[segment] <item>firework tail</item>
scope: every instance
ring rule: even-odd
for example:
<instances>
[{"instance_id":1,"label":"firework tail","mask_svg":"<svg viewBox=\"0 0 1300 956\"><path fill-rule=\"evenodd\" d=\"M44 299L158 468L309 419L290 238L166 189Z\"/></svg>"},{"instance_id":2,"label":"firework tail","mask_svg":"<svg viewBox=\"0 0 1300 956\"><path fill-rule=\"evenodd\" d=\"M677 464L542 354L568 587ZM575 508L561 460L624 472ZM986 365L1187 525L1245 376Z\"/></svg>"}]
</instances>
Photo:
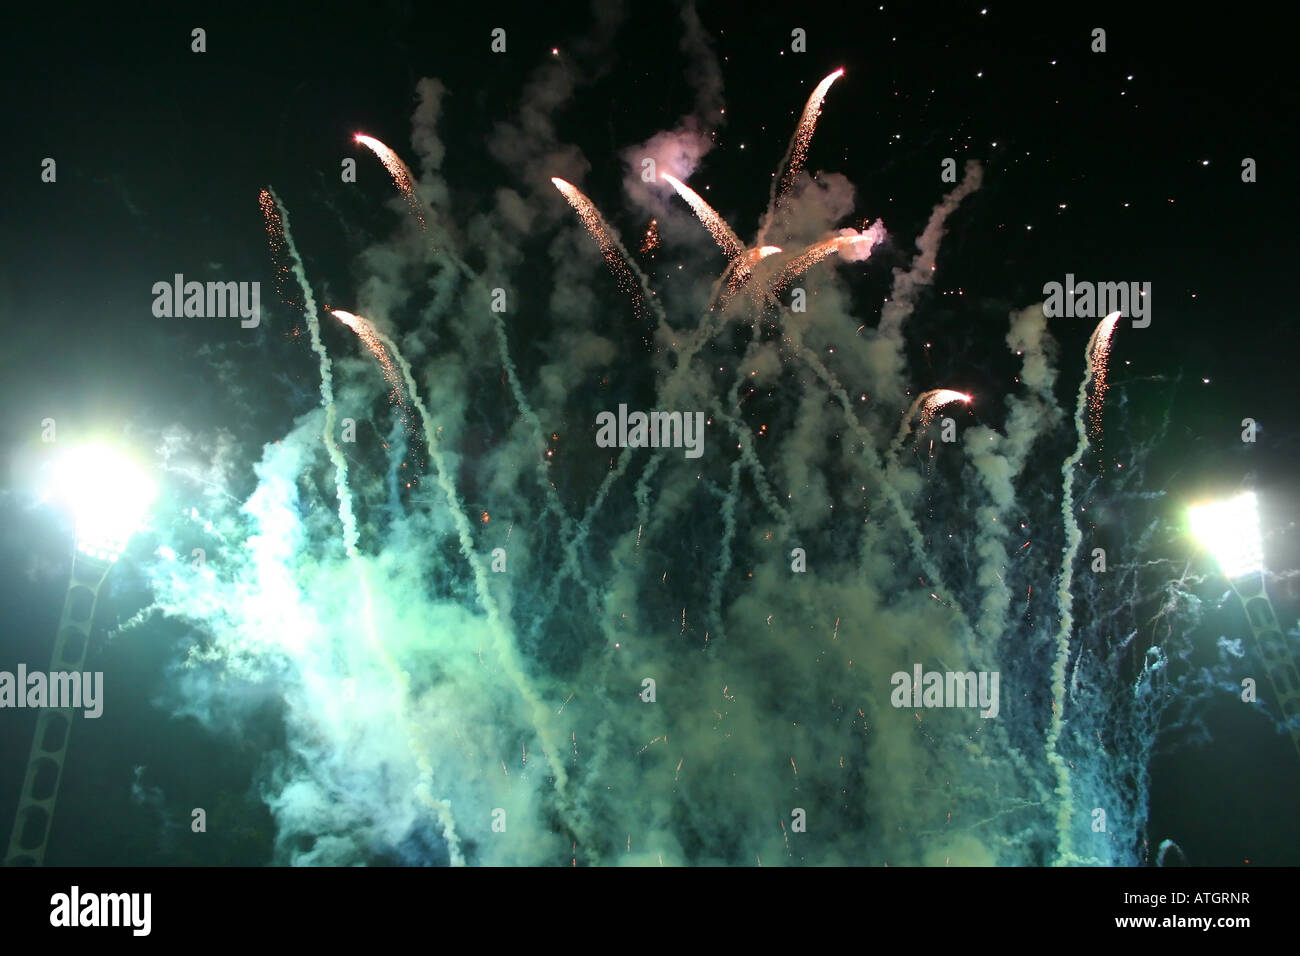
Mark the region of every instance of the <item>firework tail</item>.
<instances>
[{"instance_id":1,"label":"firework tail","mask_svg":"<svg viewBox=\"0 0 1300 956\"><path fill-rule=\"evenodd\" d=\"M318 354L321 378L321 402L325 415L322 438L330 460L334 466L339 515L342 526L345 551L351 557L357 554L358 532L348 480L348 465L333 436L337 415L334 399L331 361L321 339L320 327L314 295L306 278L303 263L293 240L287 210L273 191L268 189L279 216L292 270L302 289L304 312L310 335L312 350Z\"/></svg>"},{"instance_id":2,"label":"firework tail","mask_svg":"<svg viewBox=\"0 0 1300 956\"><path fill-rule=\"evenodd\" d=\"M1062 865L1083 862L1072 851L1071 827L1073 815L1073 792L1068 763L1058 749L1064 721L1065 695L1065 675L1070 649L1070 635L1073 625L1071 589L1074 563L1083 537L1075 519L1073 489L1074 471L1088 448L1087 413L1088 390L1100 370L1103 377L1110 339L1121 313L1113 312L1100 322L1089 339L1086 352L1086 371L1077 393L1075 418L1077 438L1075 450L1062 464L1062 514L1065 530L1062 563L1057 588L1059 627L1056 639L1057 654L1052 671L1052 715L1046 739L1046 756L1056 778L1058 848L1056 863Z\"/></svg>"}]
</instances>

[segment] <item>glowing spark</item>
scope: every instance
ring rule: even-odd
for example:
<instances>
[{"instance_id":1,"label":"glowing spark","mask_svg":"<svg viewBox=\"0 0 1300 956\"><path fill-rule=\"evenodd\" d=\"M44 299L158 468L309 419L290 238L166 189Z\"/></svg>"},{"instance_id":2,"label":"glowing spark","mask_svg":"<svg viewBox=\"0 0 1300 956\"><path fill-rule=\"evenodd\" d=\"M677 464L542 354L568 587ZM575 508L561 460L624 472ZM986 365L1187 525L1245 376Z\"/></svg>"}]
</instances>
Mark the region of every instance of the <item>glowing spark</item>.
<instances>
[{"instance_id":1,"label":"glowing spark","mask_svg":"<svg viewBox=\"0 0 1300 956\"><path fill-rule=\"evenodd\" d=\"M660 242L656 219L651 219L644 235L640 248L642 255L651 255L658 250Z\"/></svg>"},{"instance_id":2,"label":"glowing spark","mask_svg":"<svg viewBox=\"0 0 1300 956\"><path fill-rule=\"evenodd\" d=\"M922 396L925 400L921 412L921 426L924 430L928 426L939 409L955 402L969 403L972 399L971 395L948 389L937 389L926 393Z\"/></svg>"},{"instance_id":3,"label":"glowing spark","mask_svg":"<svg viewBox=\"0 0 1300 956\"><path fill-rule=\"evenodd\" d=\"M390 386L389 402L401 410L402 421L410 436L417 436L413 412L405 397L403 378L391 355L375 331L367 321L361 317L342 310L330 310L332 314L356 333L368 350L373 354Z\"/></svg>"},{"instance_id":4,"label":"glowing spark","mask_svg":"<svg viewBox=\"0 0 1300 956\"><path fill-rule=\"evenodd\" d=\"M592 202L573 185L558 177L552 177L551 181L574 209L591 236L595 239L610 270L614 274L618 288L634 296L640 313L642 300L638 278L633 272L626 251L614 236L612 231Z\"/></svg>"},{"instance_id":5,"label":"glowing spark","mask_svg":"<svg viewBox=\"0 0 1300 956\"><path fill-rule=\"evenodd\" d=\"M284 228L270 191L264 188L259 193L259 205L263 213L269 248L275 273L275 286L277 294L282 301L295 308L301 308L301 302L288 292L288 281L292 273L288 261L285 245Z\"/></svg>"},{"instance_id":6,"label":"glowing spark","mask_svg":"<svg viewBox=\"0 0 1300 956\"><path fill-rule=\"evenodd\" d=\"M1092 395L1089 401L1089 420L1091 437L1096 441L1101 431L1105 395L1107 390L1107 378L1111 341L1120 316L1118 311L1108 316L1098 325L1089 341L1089 365L1092 371L1093 383Z\"/></svg>"},{"instance_id":7,"label":"glowing spark","mask_svg":"<svg viewBox=\"0 0 1300 956\"><path fill-rule=\"evenodd\" d=\"M765 245L746 250L732 261L730 275L728 279L728 295L734 295L745 282L751 277L754 264L772 255L782 252L782 248L774 245Z\"/></svg>"},{"instance_id":8,"label":"glowing spark","mask_svg":"<svg viewBox=\"0 0 1300 956\"><path fill-rule=\"evenodd\" d=\"M888 458L894 464L898 454L910 433L910 424L919 409L921 413L920 426L922 431L929 426L938 410L954 402L970 403L973 396L950 389L937 389L926 391L917 397L904 415L894 441L889 449Z\"/></svg>"},{"instance_id":9,"label":"glowing spark","mask_svg":"<svg viewBox=\"0 0 1300 956\"><path fill-rule=\"evenodd\" d=\"M841 254L850 261L862 261L868 258L876 245L884 239L886 234L883 223L879 220L864 232L845 230L839 235L814 243L803 250L788 262L773 285L773 290L778 292L786 287L790 281L813 266L834 254Z\"/></svg>"},{"instance_id":10,"label":"glowing spark","mask_svg":"<svg viewBox=\"0 0 1300 956\"><path fill-rule=\"evenodd\" d=\"M421 205L415 192L414 181L409 169L397 154L382 142L369 136L358 133L354 135L354 141L367 147L379 158L392 177L396 186L411 207L414 214L422 229L426 226Z\"/></svg>"},{"instance_id":11,"label":"glowing spark","mask_svg":"<svg viewBox=\"0 0 1300 956\"><path fill-rule=\"evenodd\" d=\"M788 164L782 177L777 195L782 196L789 190L794 180L805 164L809 147L821 112L824 99L833 83L846 72L841 68L824 78L817 86L807 101L799 123L787 153Z\"/></svg>"},{"instance_id":12,"label":"glowing spark","mask_svg":"<svg viewBox=\"0 0 1300 956\"><path fill-rule=\"evenodd\" d=\"M843 242L838 236L810 245L788 262L773 285L774 291L780 292L797 276L828 257L838 252Z\"/></svg>"},{"instance_id":13,"label":"glowing spark","mask_svg":"<svg viewBox=\"0 0 1300 956\"><path fill-rule=\"evenodd\" d=\"M733 259L740 255L744 247L739 239L719 214L692 189L670 174L662 173L661 178L668 182L674 189L688 204L727 257Z\"/></svg>"}]
</instances>

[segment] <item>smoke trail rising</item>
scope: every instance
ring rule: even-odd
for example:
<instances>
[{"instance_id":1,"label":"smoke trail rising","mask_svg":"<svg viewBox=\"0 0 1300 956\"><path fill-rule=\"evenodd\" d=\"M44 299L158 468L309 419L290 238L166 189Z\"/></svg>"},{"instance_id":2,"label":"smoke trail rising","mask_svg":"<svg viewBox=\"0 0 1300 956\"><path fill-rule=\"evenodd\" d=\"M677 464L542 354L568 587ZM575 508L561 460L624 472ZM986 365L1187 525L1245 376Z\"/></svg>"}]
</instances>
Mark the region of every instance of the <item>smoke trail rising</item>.
<instances>
[{"instance_id":1,"label":"smoke trail rising","mask_svg":"<svg viewBox=\"0 0 1300 956\"><path fill-rule=\"evenodd\" d=\"M937 564L926 546L917 524L906 508L896 486L878 459L874 435L859 421L847 392L835 376L810 349L804 347L799 352L800 356L826 384L830 392L838 401L848 425L863 443L862 457L892 507L895 516L905 533L912 550L913 556L929 578L930 584L944 604L956 611L969 633L971 629L968 620L956 597L945 585Z\"/></svg>"},{"instance_id":2,"label":"smoke trail rising","mask_svg":"<svg viewBox=\"0 0 1300 956\"><path fill-rule=\"evenodd\" d=\"M473 575L476 597L487 618L488 630L501 665L527 706L532 724L542 742L542 748L555 781L555 789L562 803L567 807L567 770L559 758L560 750L551 725L549 708L544 705L525 674L516 648L502 618L501 611L489 588L486 569L474 546L471 528L454 483L431 417L420 396L411 367L393 341L359 316L351 316L356 323L369 325L376 338L389 350L399 365L409 394L424 426L425 438L436 473L436 481L445 494L448 509L456 530L462 556L470 566Z\"/></svg>"},{"instance_id":3,"label":"smoke trail rising","mask_svg":"<svg viewBox=\"0 0 1300 956\"><path fill-rule=\"evenodd\" d=\"M880 327L882 333L896 335L915 307L920 288L932 284L940 242L946 232L947 219L966 196L978 190L982 183L983 169L977 161L971 159L966 165L962 182L935 206L924 230L916 242L918 252L908 271L896 270L894 286L881 314Z\"/></svg>"},{"instance_id":4,"label":"smoke trail rising","mask_svg":"<svg viewBox=\"0 0 1300 956\"><path fill-rule=\"evenodd\" d=\"M1089 339L1086 352L1086 371L1077 393L1075 419L1078 440L1074 451L1062 465L1062 514L1066 535L1057 589L1059 627L1056 638L1057 654L1052 670L1053 711L1046 742L1047 760L1054 771L1057 783L1056 790L1059 801L1057 815L1058 839L1057 864L1089 862L1076 856L1072 850L1073 792L1068 764L1059 752L1058 744L1063 729L1065 702L1065 676L1070 650L1070 639L1073 626L1073 595L1071 589L1075 561L1082 538L1074 513L1073 474L1088 447L1086 420L1088 389L1100 369L1103 376L1111 338L1120 316L1120 312L1113 312L1100 322Z\"/></svg>"},{"instance_id":5,"label":"smoke trail rising","mask_svg":"<svg viewBox=\"0 0 1300 956\"><path fill-rule=\"evenodd\" d=\"M903 373L905 369L902 327L916 306L921 290L933 282L939 246L946 231L947 219L966 196L979 189L982 183L982 169L978 162L970 160L966 165L962 182L935 206L924 230L916 242L917 253L907 271L895 270L893 288L882 310L876 338L881 354L878 361L880 378L877 388L883 398L897 398L903 393Z\"/></svg>"},{"instance_id":6,"label":"smoke trail rising","mask_svg":"<svg viewBox=\"0 0 1300 956\"><path fill-rule=\"evenodd\" d=\"M396 720L404 733L408 747L415 759L418 775L418 782L415 789L417 799L433 812L447 846L451 865L457 867L467 864L461 849L450 802L433 796L433 769L428 749L407 714L407 703L410 693L410 676L399 667L385 647L373 624L373 599L365 560L355 557L351 560L357 570L359 586L363 597L363 613L368 644L379 659L397 692L393 696Z\"/></svg>"},{"instance_id":7,"label":"smoke trail rising","mask_svg":"<svg viewBox=\"0 0 1300 956\"><path fill-rule=\"evenodd\" d=\"M321 377L321 397L325 415L322 438L335 471L335 483L345 551L350 556L356 556L359 537L348 480L348 465L334 438L337 414L334 402L332 364L322 341L314 296L305 275L305 269L293 240L287 211L273 190L267 189L279 216L293 271L303 292L304 312L310 334L312 350L318 354Z\"/></svg>"},{"instance_id":8,"label":"smoke trail rising","mask_svg":"<svg viewBox=\"0 0 1300 956\"><path fill-rule=\"evenodd\" d=\"M427 748L413 728L405 712L409 681L383 645L374 627L372 593L364 562L355 546L359 537L351 510L350 492L347 488L346 461L340 467L341 453L333 440L333 411L332 376L328 357L320 343L319 324L316 320L314 298L306 283L300 260L288 229L287 214L280 208L286 242L295 263L295 270L303 287L309 325L312 329L313 346L321 357L323 399L328 403L324 433L331 458L335 462L340 501L348 501L346 518L340 505L340 514L344 521L345 547L350 562L354 565L363 600L364 628L367 640L397 689L394 697L398 724L402 727L419 772L417 796L434 813L446 842L452 866L461 866L465 864L449 803L434 797L432 791L432 767ZM335 315L356 332L376 357L392 387L394 399L406 409L401 400L401 382L383 345L367 324L359 321L349 313L335 311Z\"/></svg>"},{"instance_id":9,"label":"smoke trail rising","mask_svg":"<svg viewBox=\"0 0 1300 956\"><path fill-rule=\"evenodd\" d=\"M525 394L514 362L509 352L503 313L494 313L496 334L501 362L517 405L526 422L532 427L539 485L547 497L549 505L559 518L563 532L570 543L566 551L566 568L570 568L579 584L588 593L589 601L594 605L596 593L581 573L581 562L578 551L580 546L579 531L561 500L550 477L547 463L543 455L546 443L544 430L540 420Z\"/></svg>"}]
</instances>

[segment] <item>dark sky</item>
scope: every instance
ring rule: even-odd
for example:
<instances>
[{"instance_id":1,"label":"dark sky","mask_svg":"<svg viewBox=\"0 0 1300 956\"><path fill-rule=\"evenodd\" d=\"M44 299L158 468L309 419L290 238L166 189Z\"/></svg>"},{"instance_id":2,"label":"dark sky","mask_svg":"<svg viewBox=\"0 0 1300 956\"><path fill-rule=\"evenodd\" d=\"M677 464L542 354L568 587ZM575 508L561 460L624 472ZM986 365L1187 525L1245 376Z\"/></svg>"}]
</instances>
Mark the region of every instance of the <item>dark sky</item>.
<instances>
[{"instance_id":1,"label":"dark sky","mask_svg":"<svg viewBox=\"0 0 1300 956\"><path fill-rule=\"evenodd\" d=\"M754 233L766 185L810 87L837 65L847 68L822 118L809 167L842 171L861 186L858 205L901 237L916 234L933 201L935 169L947 155L984 160L989 178L950 240L951 286L1021 306L1064 274L1154 282L1155 324L1131 346L1191 380L1212 379L1199 395L1184 394L1193 440L1216 441L1248 414L1264 423L1274 448L1295 455L1294 437L1282 435L1295 316L1280 281L1295 248L1287 192L1287 138L1297 114L1271 31L1225 18L1200 21L1186 14L1044 13L957 3L943 8L776 8L759 12L706 4L700 14L722 60L728 120L695 183L744 235ZM403 149L417 78L437 75L448 85L446 176L471 209L506 181L482 143L498 117L511 114L538 58L581 37L590 18L582 6L524 4L435 15L416 3L296 10L144 7L127 21L102 13L48 14L9 31L6 178L0 305L5 324L2 399L22 415L102 413L105 393L125 420L171 407L175 389L201 388L174 359L233 331L154 320L150 285L177 272L202 275L208 266L269 279L255 195L265 182L282 190L303 230L319 234L310 254L342 263L366 238L352 208L388 199L383 179L363 174L358 203L336 188L339 159L357 154L348 137L363 128ZM680 26L670 7L631 5L611 50L573 54L580 104L560 115L560 134L581 145L593 167L583 187L628 234L643 225L618 211L618 150L676 122L694 100L678 49ZM208 30L208 53L191 54L189 32L197 24ZM488 51L493 26L508 28L508 53ZM794 26L808 30L809 53L787 51ZM1090 30L1106 28L1107 53L1089 53ZM58 161L57 185L38 180L45 156ZM1258 183L1241 183L1241 158L1257 159Z\"/></svg>"},{"instance_id":2,"label":"dark sky","mask_svg":"<svg viewBox=\"0 0 1300 956\"><path fill-rule=\"evenodd\" d=\"M1294 418L1297 312L1288 282L1296 257L1294 54L1281 27L1259 12L1171 4L1164 11L1076 5L924 4L701 4L722 67L728 118L693 182L746 239L754 234L771 177L809 90L835 67L848 71L829 97L807 168L843 172L857 185L860 216L882 217L900 245L885 251L902 263L943 188L937 174L943 157L983 161L986 183L952 221L937 291L963 290L970 313L929 312L954 357L969 343L1005 335L1005 314L1038 300L1044 283L1065 278L1152 282L1153 325L1125 332L1115 386L1146 376L1161 388L1133 390L1135 417L1172 409L1168 436L1150 460L1150 482L1175 498L1254 480L1265 494L1271 567L1298 567L1293 521L1300 432ZM172 276L250 278L274 287L256 195L269 182L286 198L311 267L340 308L354 295L352 259L385 228L391 183L349 137L362 129L407 153L415 82L430 75L449 87L441 128L448 155L442 172L468 211L512 181L484 146L497 118L513 114L536 64L556 47L583 79L558 128L593 164L582 186L627 237L645 225L622 199L620 150L674 124L692 105L675 5L630 3L612 45L589 53L580 44L592 17L580 3L445 4L380 2L306 5L172 4L7 15L2 63L6 129L0 223L0 435L7 452L36 444L44 417L75 434L102 428L149 436L174 419L198 427L220 422L247 438L270 438L278 411L231 395L210 350L247 347L236 324L154 318L151 285ZM315 370L288 338L295 318L265 290L266 389L310 403ZM1179 770L1155 780L1155 819L1194 828L1175 793ZM1053 327L1066 352L1080 354L1091 325ZM1203 845L1201 860L1236 863L1238 842ZM1280 617L1293 621L1298 595L1290 577L1277 595ZM361 183L339 189L339 161L357 157ZM1258 443L1243 447L1239 422L1249 416L1263 425ZM5 594L5 611L33 619L17 588ZM507 54L489 51L491 29L507 29ZM207 30L207 53L190 52L190 30ZM806 29L808 52L790 52L790 31ZM57 160L57 184L40 182L43 158ZM1106 53L1089 51L1094 27L1106 29ZM1256 160L1258 182L1242 183L1244 157Z\"/></svg>"}]
</instances>

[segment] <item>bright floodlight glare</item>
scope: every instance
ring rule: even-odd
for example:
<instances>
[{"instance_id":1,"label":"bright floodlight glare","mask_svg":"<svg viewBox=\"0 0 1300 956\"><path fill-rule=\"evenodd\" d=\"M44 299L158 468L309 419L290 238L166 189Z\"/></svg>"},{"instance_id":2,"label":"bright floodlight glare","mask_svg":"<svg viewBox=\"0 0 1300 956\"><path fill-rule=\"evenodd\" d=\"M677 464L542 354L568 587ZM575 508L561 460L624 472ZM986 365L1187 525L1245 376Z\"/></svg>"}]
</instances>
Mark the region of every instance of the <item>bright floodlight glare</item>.
<instances>
[{"instance_id":1,"label":"bright floodlight glare","mask_svg":"<svg viewBox=\"0 0 1300 956\"><path fill-rule=\"evenodd\" d=\"M1197 538L1214 556L1229 579L1261 571L1263 567L1263 551L1256 497L1253 492L1247 492L1229 500L1190 508L1191 529Z\"/></svg>"},{"instance_id":2,"label":"bright floodlight glare","mask_svg":"<svg viewBox=\"0 0 1300 956\"><path fill-rule=\"evenodd\" d=\"M82 447L70 453L59 463L56 480L61 495L73 509L76 523L76 542L78 550L94 558L109 562L118 560L131 536L139 529L156 494L154 483L132 462L120 453L108 447L96 445Z\"/></svg>"}]
</instances>

